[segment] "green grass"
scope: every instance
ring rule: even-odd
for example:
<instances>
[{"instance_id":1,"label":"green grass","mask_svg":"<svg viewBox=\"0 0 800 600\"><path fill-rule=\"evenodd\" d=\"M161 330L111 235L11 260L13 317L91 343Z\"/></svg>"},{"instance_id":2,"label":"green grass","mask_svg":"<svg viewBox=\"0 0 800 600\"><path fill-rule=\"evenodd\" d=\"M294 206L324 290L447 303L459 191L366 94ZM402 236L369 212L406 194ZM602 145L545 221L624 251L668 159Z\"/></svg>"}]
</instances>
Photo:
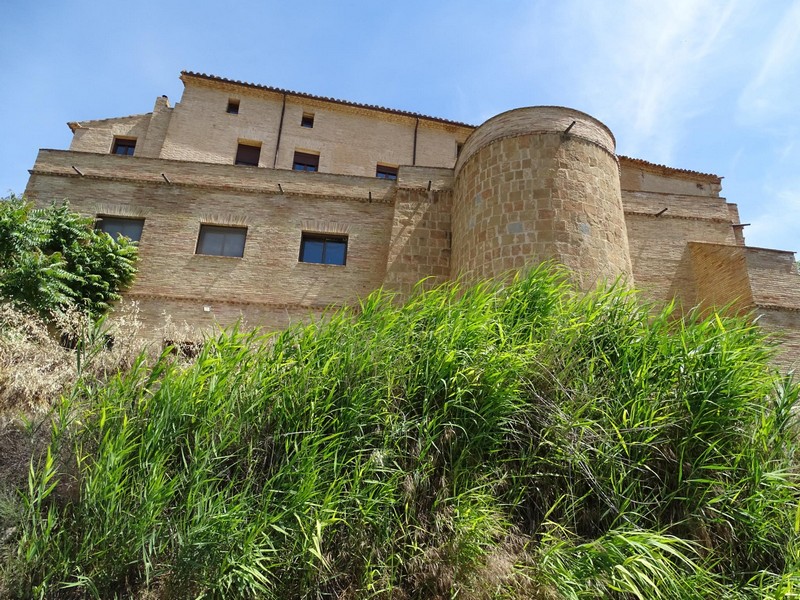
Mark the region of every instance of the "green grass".
<instances>
[{"instance_id":1,"label":"green grass","mask_svg":"<svg viewBox=\"0 0 800 600\"><path fill-rule=\"evenodd\" d=\"M488 284L462 290L455 284L419 293L400 307L379 291L355 309L328 315L321 321L267 337L231 330L207 341L195 362L181 366L167 353L153 363L143 359L101 387L78 388L57 409L49 452L31 467L28 489L0 505L2 517L16 528L6 541L5 586L12 597L284 598L792 598L800 594L796 385L769 366L770 350L758 329L746 321L693 315L681 321L670 308L655 314L624 289L599 290L582 298L572 293L557 273L541 268L503 288Z\"/></svg>"}]
</instances>

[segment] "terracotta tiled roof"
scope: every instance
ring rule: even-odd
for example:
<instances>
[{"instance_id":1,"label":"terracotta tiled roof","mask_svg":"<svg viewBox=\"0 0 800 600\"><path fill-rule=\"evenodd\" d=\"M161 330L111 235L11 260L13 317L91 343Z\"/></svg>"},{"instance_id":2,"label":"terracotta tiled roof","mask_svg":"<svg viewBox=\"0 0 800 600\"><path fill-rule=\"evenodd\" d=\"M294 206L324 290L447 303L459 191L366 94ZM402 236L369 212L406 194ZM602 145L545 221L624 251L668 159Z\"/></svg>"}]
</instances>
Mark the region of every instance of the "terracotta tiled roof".
<instances>
[{"instance_id":1,"label":"terracotta tiled roof","mask_svg":"<svg viewBox=\"0 0 800 600\"><path fill-rule=\"evenodd\" d=\"M665 165L654 163L640 159L619 155L620 161L630 163L636 166L655 172L661 172L665 174L683 174L691 176L694 178L701 178L716 183L720 183L722 178L718 175L700 172L692 170L670 167Z\"/></svg>"},{"instance_id":2,"label":"terracotta tiled roof","mask_svg":"<svg viewBox=\"0 0 800 600\"><path fill-rule=\"evenodd\" d=\"M406 116L463 127L475 129L474 125L412 112L388 108L380 106L360 103L321 96L274 87L224 78L213 75L188 71L181 71L181 78L188 77L229 84L284 94L302 98L312 99L344 105Z\"/></svg>"}]
</instances>

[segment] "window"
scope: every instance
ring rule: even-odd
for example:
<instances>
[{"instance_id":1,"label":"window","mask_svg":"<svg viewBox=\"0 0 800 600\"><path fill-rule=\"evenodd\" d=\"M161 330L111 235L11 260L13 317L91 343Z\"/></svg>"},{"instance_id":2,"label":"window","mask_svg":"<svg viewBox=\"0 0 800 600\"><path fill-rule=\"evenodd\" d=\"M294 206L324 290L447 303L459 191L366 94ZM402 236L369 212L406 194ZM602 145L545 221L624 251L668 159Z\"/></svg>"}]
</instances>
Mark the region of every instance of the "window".
<instances>
[{"instance_id":1,"label":"window","mask_svg":"<svg viewBox=\"0 0 800 600\"><path fill-rule=\"evenodd\" d=\"M457 159L460 155L462 151L463 147L463 143L458 143L457 141L456 146L456 157Z\"/></svg>"},{"instance_id":2,"label":"window","mask_svg":"<svg viewBox=\"0 0 800 600\"><path fill-rule=\"evenodd\" d=\"M107 216L98 216L95 226L97 230L107 233L113 238L124 236L135 242L140 241L144 223L144 219Z\"/></svg>"},{"instance_id":3,"label":"window","mask_svg":"<svg viewBox=\"0 0 800 600\"><path fill-rule=\"evenodd\" d=\"M303 232L301 240L301 244L299 262L327 264L332 265L345 265L346 260L348 237L343 235L338 235L316 234Z\"/></svg>"},{"instance_id":4,"label":"window","mask_svg":"<svg viewBox=\"0 0 800 600\"><path fill-rule=\"evenodd\" d=\"M301 119L301 126L307 128L313 128L314 124L314 114L310 113L304 112Z\"/></svg>"},{"instance_id":5,"label":"window","mask_svg":"<svg viewBox=\"0 0 800 600\"><path fill-rule=\"evenodd\" d=\"M134 154L136 142L136 138L119 138L115 137L112 148L112 154L130 156Z\"/></svg>"},{"instance_id":6,"label":"window","mask_svg":"<svg viewBox=\"0 0 800 600\"><path fill-rule=\"evenodd\" d=\"M306 153L297 151L294 153L293 166L293 170L300 171L307 171L314 172L318 171L319 163L319 154Z\"/></svg>"},{"instance_id":7,"label":"window","mask_svg":"<svg viewBox=\"0 0 800 600\"><path fill-rule=\"evenodd\" d=\"M238 143L235 163L237 165L258 166L259 162L261 146L252 144Z\"/></svg>"},{"instance_id":8,"label":"window","mask_svg":"<svg viewBox=\"0 0 800 600\"><path fill-rule=\"evenodd\" d=\"M398 168L380 164L378 164L376 170L376 177L381 179L396 180L398 172Z\"/></svg>"},{"instance_id":9,"label":"window","mask_svg":"<svg viewBox=\"0 0 800 600\"><path fill-rule=\"evenodd\" d=\"M196 250L196 254L220 256L233 257L243 257L244 248L247 228L242 227L216 226L201 224Z\"/></svg>"},{"instance_id":10,"label":"window","mask_svg":"<svg viewBox=\"0 0 800 600\"><path fill-rule=\"evenodd\" d=\"M238 114L239 112L240 101L237 99L229 99L228 101L227 108L226 112L230 114Z\"/></svg>"}]
</instances>

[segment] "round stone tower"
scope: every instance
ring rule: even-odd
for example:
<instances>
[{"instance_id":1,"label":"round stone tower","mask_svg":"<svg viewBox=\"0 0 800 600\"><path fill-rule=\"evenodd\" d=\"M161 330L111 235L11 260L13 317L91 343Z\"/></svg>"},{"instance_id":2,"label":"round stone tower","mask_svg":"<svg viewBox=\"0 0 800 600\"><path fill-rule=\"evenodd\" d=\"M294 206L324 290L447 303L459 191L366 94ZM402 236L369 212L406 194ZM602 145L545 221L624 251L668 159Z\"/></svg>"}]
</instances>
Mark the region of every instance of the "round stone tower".
<instances>
[{"instance_id":1,"label":"round stone tower","mask_svg":"<svg viewBox=\"0 0 800 600\"><path fill-rule=\"evenodd\" d=\"M528 107L505 112L488 120L474 131L464 145L455 168L452 226L452 276L463 276L468 281L501 276L533 264L552 259L567 266L573 274L575 283L583 289L590 289L599 280L614 280L621 276L632 283L632 272L620 188L619 171L613 135L603 123L582 112L560 107Z\"/></svg>"}]
</instances>

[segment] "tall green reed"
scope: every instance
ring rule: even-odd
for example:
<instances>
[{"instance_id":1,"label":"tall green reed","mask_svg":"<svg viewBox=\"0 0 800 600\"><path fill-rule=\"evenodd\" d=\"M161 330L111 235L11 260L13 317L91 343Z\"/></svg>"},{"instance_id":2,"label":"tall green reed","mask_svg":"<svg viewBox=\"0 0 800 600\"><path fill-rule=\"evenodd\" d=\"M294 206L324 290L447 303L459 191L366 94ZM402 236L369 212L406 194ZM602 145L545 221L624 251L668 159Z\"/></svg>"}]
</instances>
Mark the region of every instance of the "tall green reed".
<instances>
[{"instance_id":1,"label":"tall green reed","mask_svg":"<svg viewBox=\"0 0 800 600\"><path fill-rule=\"evenodd\" d=\"M265 337L232 329L207 340L193 364L181 365L167 352L150 365L143 359L107 384L64 400L64 413L78 416L56 422L49 460L33 465L16 542L18 553L7 585L19 597L113 597L149 591L162 598L438 597L691 598L714 594L755 598L797 589L796 384L773 371L761 333L746 321L694 315L679 320L671 307L656 313L624 289L600 289L583 297L570 291L561 273L541 267L507 285L447 286L420 292L399 306L389 294L375 292L358 307L326 315L322 320ZM71 494L59 491L72 476Z\"/></svg>"}]
</instances>

